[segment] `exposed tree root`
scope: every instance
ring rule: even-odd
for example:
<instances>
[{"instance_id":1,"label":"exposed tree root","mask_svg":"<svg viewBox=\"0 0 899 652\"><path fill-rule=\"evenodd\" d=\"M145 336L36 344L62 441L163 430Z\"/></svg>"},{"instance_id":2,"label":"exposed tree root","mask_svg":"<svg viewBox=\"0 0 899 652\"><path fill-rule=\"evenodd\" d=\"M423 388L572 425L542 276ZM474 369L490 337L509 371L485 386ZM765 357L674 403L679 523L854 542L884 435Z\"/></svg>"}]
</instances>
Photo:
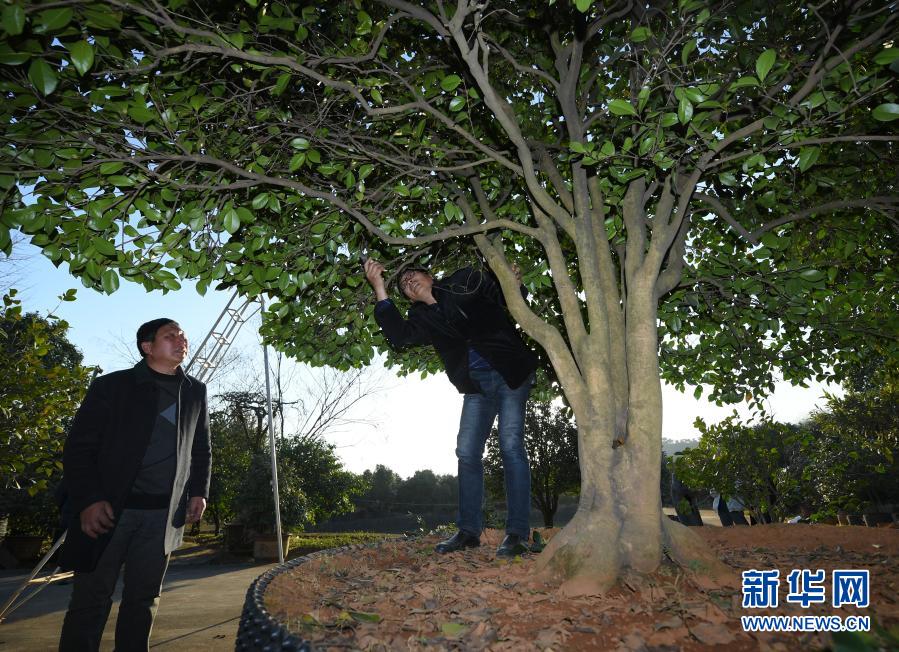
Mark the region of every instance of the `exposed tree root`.
<instances>
[{"instance_id":1,"label":"exposed tree root","mask_svg":"<svg viewBox=\"0 0 899 652\"><path fill-rule=\"evenodd\" d=\"M616 541L620 527L609 518L598 517L586 510L579 510L569 524L553 537L537 561L537 579L559 586L559 590L566 596L601 595L614 585L620 573L620 558Z\"/></svg>"},{"instance_id":2,"label":"exposed tree root","mask_svg":"<svg viewBox=\"0 0 899 652\"><path fill-rule=\"evenodd\" d=\"M564 596L598 595L605 593L626 573L648 574L655 571L662 560L660 553L654 566L647 565L645 555L638 555L639 567L634 562L634 549L659 549L652 540L635 541L611 514L599 515L589 510L579 510L571 522L552 539L538 559L536 580L555 585ZM738 580L735 572L720 561L697 535L688 528L667 518L662 518L656 541L662 540L662 548L672 561L685 570L697 585L705 589L711 589L737 586Z\"/></svg>"},{"instance_id":3,"label":"exposed tree root","mask_svg":"<svg viewBox=\"0 0 899 652\"><path fill-rule=\"evenodd\" d=\"M664 517L662 524L663 540L666 551L671 560L690 574L693 579L701 587L707 589L728 587L732 588L738 586L738 579L734 570L725 565L690 528Z\"/></svg>"}]
</instances>

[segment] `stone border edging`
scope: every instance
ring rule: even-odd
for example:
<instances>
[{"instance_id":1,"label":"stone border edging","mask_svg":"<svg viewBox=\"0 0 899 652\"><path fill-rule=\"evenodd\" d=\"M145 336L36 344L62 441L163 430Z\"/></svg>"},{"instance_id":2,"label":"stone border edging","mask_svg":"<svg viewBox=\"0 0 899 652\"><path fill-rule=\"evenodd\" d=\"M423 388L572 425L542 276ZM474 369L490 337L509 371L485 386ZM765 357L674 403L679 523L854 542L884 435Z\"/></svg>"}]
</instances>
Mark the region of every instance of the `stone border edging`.
<instances>
[{"instance_id":1,"label":"stone border edging","mask_svg":"<svg viewBox=\"0 0 899 652\"><path fill-rule=\"evenodd\" d=\"M290 560L270 569L254 580L248 589L239 624L235 645L235 652L313 652L314 643L293 634L267 611L264 605L264 593L271 581L279 575L316 558L381 546L385 541L378 541L370 543L356 544L322 550Z\"/></svg>"}]
</instances>

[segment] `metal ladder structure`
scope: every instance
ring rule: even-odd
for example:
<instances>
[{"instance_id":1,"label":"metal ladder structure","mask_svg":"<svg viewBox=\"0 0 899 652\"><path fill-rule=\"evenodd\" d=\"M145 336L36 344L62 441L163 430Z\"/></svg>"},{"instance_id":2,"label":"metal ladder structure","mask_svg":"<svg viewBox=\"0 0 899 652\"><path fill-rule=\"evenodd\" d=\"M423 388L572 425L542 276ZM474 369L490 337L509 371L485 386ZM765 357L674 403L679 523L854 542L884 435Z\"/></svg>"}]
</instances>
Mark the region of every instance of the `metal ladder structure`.
<instances>
[{"instance_id":1,"label":"metal ladder structure","mask_svg":"<svg viewBox=\"0 0 899 652\"><path fill-rule=\"evenodd\" d=\"M193 376L206 384L211 381L228 350L244 324L264 309L264 301L261 296L257 299L241 299L236 290L208 333L194 353L185 368L185 373L192 372ZM0 624L11 613L33 598L49 584L72 576L71 572L60 572L58 565L48 576L41 578L37 577L49 560L65 541L65 531L38 563L27 578L0 607ZM273 425L272 402L269 375L268 346L263 345L264 364L268 410L268 420L272 465L272 486L274 494L276 530L280 563L285 562L282 542L276 459ZM30 593L23 595L28 587L34 585Z\"/></svg>"}]
</instances>

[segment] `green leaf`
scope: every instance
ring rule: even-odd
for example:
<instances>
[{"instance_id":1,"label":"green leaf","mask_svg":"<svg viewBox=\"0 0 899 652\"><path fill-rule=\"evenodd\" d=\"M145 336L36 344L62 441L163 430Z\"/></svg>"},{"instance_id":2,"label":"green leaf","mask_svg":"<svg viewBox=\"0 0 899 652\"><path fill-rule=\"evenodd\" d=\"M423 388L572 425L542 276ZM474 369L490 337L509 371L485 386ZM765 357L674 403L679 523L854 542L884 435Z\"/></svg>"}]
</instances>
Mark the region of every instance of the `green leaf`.
<instances>
[{"instance_id":1,"label":"green leaf","mask_svg":"<svg viewBox=\"0 0 899 652\"><path fill-rule=\"evenodd\" d=\"M259 210L263 208L267 205L269 201L269 197L268 193L259 193L252 201L252 206L254 210Z\"/></svg>"},{"instance_id":2,"label":"green leaf","mask_svg":"<svg viewBox=\"0 0 899 652\"><path fill-rule=\"evenodd\" d=\"M358 176L361 181L368 177L375 167L371 164L363 164L359 169Z\"/></svg>"},{"instance_id":3,"label":"green leaf","mask_svg":"<svg viewBox=\"0 0 899 652\"><path fill-rule=\"evenodd\" d=\"M379 104L383 104L384 100L382 94L379 89L375 88L370 91L371 96L375 103Z\"/></svg>"},{"instance_id":4,"label":"green leaf","mask_svg":"<svg viewBox=\"0 0 899 652\"><path fill-rule=\"evenodd\" d=\"M49 9L38 14L34 21L35 26L34 31L38 33L44 33L57 31L65 27L70 22L74 15L72 9L67 8Z\"/></svg>"},{"instance_id":5,"label":"green leaf","mask_svg":"<svg viewBox=\"0 0 899 652\"><path fill-rule=\"evenodd\" d=\"M746 76L738 79L729 86L731 90L742 87L754 87L759 85L758 81L755 77L751 76Z\"/></svg>"},{"instance_id":6,"label":"green leaf","mask_svg":"<svg viewBox=\"0 0 899 652\"><path fill-rule=\"evenodd\" d=\"M229 208L223 212L223 225L227 232L231 234L235 233L240 227L240 218L237 212L234 208Z\"/></svg>"},{"instance_id":7,"label":"green leaf","mask_svg":"<svg viewBox=\"0 0 899 652\"><path fill-rule=\"evenodd\" d=\"M647 40L652 34L651 30L647 26L642 26L635 29L631 32L630 39L633 42L639 43Z\"/></svg>"},{"instance_id":8,"label":"green leaf","mask_svg":"<svg viewBox=\"0 0 899 652\"><path fill-rule=\"evenodd\" d=\"M872 112L872 117L878 121L887 122L899 119L899 104L893 103L885 103L876 107Z\"/></svg>"},{"instance_id":9,"label":"green leaf","mask_svg":"<svg viewBox=\"0 0 899 652\"><path fill-rule=\"evenodd\" d=\"M120 282L118 276L114 270L105 270L101 276L101 285L104 291L108 294L112 294L119 288Z\"/></svg>"},{"instance_id":10,"label":"green leaf","mask_svg":"<svg viewBox=\"0 0 899 652\"><path fill-rule=\"evenodd\" d=\"M642 156L648 153L654 146L656 142L655 136L648 136L642 140L638 149L638 153Z\"/></svg>"},{"instance_id":11,"label":"green leaf","mask_svg":"<svg viewBox=\"0 0 899 652\"><path fill-rule=\"evenodd\" d=\"M606 140L603 144L600 151L604 156L613 156L616 151L615 146L613 142Z\"/></svg>"},{"instance_id":12,"label":"green leaf","mask_svg":"<svg viewBox=\"0 0 899 652\"><path fill-rule=\"evenodd\" d=\"M450 92L456 89L461 83L461 78L457 75L448 75L441 80L440 84L441 88L445 91Z\"/></svg>"},{"instance_id":13,"label":"green leaf","mask_svg":"<svg viewBox=\"0 0 899 652\"><path fill-rule=\"evenodd\" d=\"M357 26L355 31L356 35L366 35L371 33L372 25L372 17L364 11L359 11L357 15Z\"/></svg>"},{"instance_id":14,"label":"green leaf","mask_svg":"<svg viewBox=\"0 0 899 652\"><path fill-rule=\"evenodd\" d=\"M238 49L243 49L245 42L245 38L244 34L240 32L236 32L227 36L225 39Z\"/></svg>"},{"instance_id":15,"label":"green leaf","mask_svg":"<svg viewBox=\"0 0 899 652\"><path fill-rule=\"evenodd\" d=\"M608 104L608 109L612 114L622 116L626 115L637 116L637 111L627 100L621 99L613 99Z\"/></svg>"},{"instance_id":16,"label":"green leaf","mask_svg":"<svg viewBox=\"0 0 899 652\"><path fill-rule=\"evenodd\" d=\"M576 7L580 12L585 13L589 9L593 2L593 0L576 0L575 3Z\"/></svg>"},{"instance_id":17,"label":"green leaf","mask_svg":"<svg viewBox=\"0 0 899 652\"><path fill-rule=\"evenodd\" d=\"M289 171L294 172L298 169L304 164L306 157L305 153L302 152L298 152L292 156L289 163Z\"/></svg>"},{"instance_id":18,"label":"green leaf","mask_svg":"<svg viewBox=\"0 0 899 652\"><path fill-rule=\"evenodd\" d=\"M663 113L660 124L663 128L667 128L672 126L678 123L678 114L673 112Z\"/></svg>"},{"instance_id":19,"label":"green leaf","mask_svg":"<svg viewBox=\"0 0 899 652\"><path fill-rule=\"evenodd\" d=\"M291 139L290 145L294 148L300 150L304 150L308 149L310 145L309 141L305 138L298 138Z\"/></svg>"},{"instance_id":20,"label":"green leaf","mask_svg":"<svg viewBox=\"0 0 899 652\"><path fill-rule=\"evenodd\" d=\"M115 174L121 170L124 166L124 163L119 161L114 161L101 164L99 170L100 174L105 175L110 175Z\"/></svg>"},{"instance_id":21,"label":"green leaf","mask_svg":"<svg viewBox=\"0 0 899 652\"><path fill-rule=\"evenodd\" d=\"M776 60L777 54L774 49L767 49L760 55L756 61L755 67L758 79L763 82L773 66Z\"/></svg>"},{"instance_id":22,"label":"green leaf","mask_svg":"<svg viewBox=\"0 0 899 652\"><path fill-rule=\"evenodd\" d=\"M58 78L55 71L42 59L35 59L29 67L28 77L31 82L42 94L46 96L52 93L55 89L58 82Z\"/></svg>"},{"instance_id":23,"label":"green leaf","mask_svg":"<svg viewBox=\"0 0 899 652\"><path fill-rule=\"evenodd\" d=\"M90 241L99 254L109 257L116 257L116 249L113 243L101 237L95 237Z\"/></svg>"},{"instance_id":24,"label":"green leaf","mask_svg":"<svg viewBox=\"0 0 899 652\"><path fill-rule=\"evenodd\" d=\"M586 154L587 151L583 143L575 141L569 142L569 149L574 152L580 154Z\"/></svg>"},{"instance_id":25,"label":"green leaf","mask_svg":"<svg viewBox=\"0 0 899 652\"><path fill-rule=\"evenodd\" d=\"M4 49L4 51L0 51L0 64L14 66L19 65L27 61L31 58L31 54L26 52L15 52Z\"/></svg>"},{"instance_id":26,"label":"green leaf","mask_svg":"<svg viewBox=\"0 0 899 652\"><path fill-rule=\"evenodd\" d=\"M79 74L83 75L92 67L94 60L94 53L93 46L84 40L69 45L69 50L72 62Z\"/></svg>"},{"instance_id":27,"label":"green leaf","mask_svg":"<svg viewBox=\"0 0 899 652\"><path fill-rule=\"evenodd\" d=\"M815 164L820 154L820 147L804 147L800 149L799 160L799 167L800 171L805 171Z\"/></svg>"},{"instance_id":28,"label":"green leaf","mask_svg":"<svg viewBox=\"0 0 899 652\"><path fill-rule=\"evenodd\" d=\"M129 116L137 122L143 124L153 121L157 116L157 112L144 104L136 104L129 107L128 112Z\"/></svg>"},{"instance_id":29,"label":"green leaf","mask_svg":"<svg viewBox=\"0 0 899 652\"><path fill-rule=\"evenodd\" d=\"M895 47L889 47L878 53L874 58L874 62L880 65L888 65L899 59L899 48Z\"/></svg>"},{"instance_id":30,"label":"green leaf","mask_svg":"<svg viewBox=\"0 0 899 652\"><path fill-rule=\"evenodd\" d=\"M23 7L18 4L13 4L5 7L2 12L2 26L9 36L13 36L21 34L24 28L25 22L25 13Z\"/></svg>"},{"instance_id":31,"label":"green leaf","mask_svg":"<svg viewBox=\"0 0 899 652\"><path fill-rule=\"evenodd\" d=\"M348 611L349 615L355 620L359 622L374 623L379 623L382 619L380 615L376 613L369 612L353 611Z\"/></svg>"},{"instance_id":32,"label":"green leaf","mask_svg":"<svg viewBox=\"0 0 899 652\"><path fill-rule=\"evenodd\" d=\"M291 77L290 73L284 73L278 77L275 84L272 89L272 94L277 97L281 95L286 89Z\"/></svg>"},{"instance_id":33,"label":"green leaf","mask_svg":"<svg viewBox=\"0 0 899 652\"><path fill-rule=\"evenodd\" d=\"M10 255L12 248L12 240L10 236L9 228L7 226L0 224L0 249L7 257Z\"/></svg>"},{"instance_id":34,"label":"green leaf","mask_svg":"<svg viewBox=\"0 0 899 652\"><path fill-rule=\"evenodd\" d=\"M462 109L466 102L466 98L463 96L456 96L452 98L449 104L449 108L451 112L456 112Z\"/></svg>"},{"instance_id":35,"label":"green leaf","mask_svg":"<svg viewBox=\"0 0 899 652\"><path fill-rule=\"evenodd\" d=\"M686 65L688 59L690 55L697 47L697 40L694 38L687 42L684 46L681 54L681 58L683 65Z\"/></svg>"},{"instance_id":36,"label":"green leaf","mask_svg":"<svg viewBox=\"0 0 899 652\"><path fill-rule=\"evenodd\" d=\"M698 400L702 396L703 390L702 386L696 386L696 387L693 394L694 398Z\"/></svg>"},{"instance_id":37,"label":"green leaf","mask_svg":"<svg viewBox=\"0 0 899 652\"><path fill-rule=\"evenodd\" d=\"M451 622L441 623L441 631L445 636L455 637L460 635L465 632L468 628L466 625L459 623Z\"/></svg>"},{"instance_id":38,"label":"green leaf","mask_svg":"<svg viewBox=\"0 0 899 652\"><path fill-rule=\"evenodd\" d=\"M799 274L803 280L810 282L816 282L821 280L825 277L825 273L819 270L813 269L805 270Z\"/></svg>"},{"instance_id":39,"label":"green leaf","mask_svg":"<svg viewBox=\"0 0 899 652\"><path fill-rule=\"evenodd\" d=\"M679 101L678 110L678 119L681 124L685 124L689 123L693 115L693 106L689 99L684 95Z\"/></svg>"}]
</instances>

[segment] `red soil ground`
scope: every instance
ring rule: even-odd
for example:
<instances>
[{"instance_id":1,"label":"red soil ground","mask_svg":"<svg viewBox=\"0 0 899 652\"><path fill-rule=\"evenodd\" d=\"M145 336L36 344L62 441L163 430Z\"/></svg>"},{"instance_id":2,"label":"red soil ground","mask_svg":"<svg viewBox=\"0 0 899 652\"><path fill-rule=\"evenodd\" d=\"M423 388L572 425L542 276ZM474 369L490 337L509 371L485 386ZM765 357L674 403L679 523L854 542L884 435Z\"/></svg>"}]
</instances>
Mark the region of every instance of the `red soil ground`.
<instances>
[{"instance_id":1,"label":"red soil ground","mask_svg":"<svg viewBox=\"0 0 899 652\"><path fill-rule=\"evenodd\" d=\"M867 615L875 625L899 633L899 529L809 525L768 525L730 528L703 527L695 529L733 570L735 588L703 588L690 574L672 564L665 564L651 577L626 577L617 587L602 596L563 598L553 588L533 581L534 554L510 562L496 560L493 553L502 533L488 530L479 549L442 556L431 554L438 537L385 543L377 547L319 556L276 578L266 592L266 607L293 631L324 649L402 650L625 650L665 652L700 650L824 650L834 645L830 633L743 633L740 615ZM740 585L742 570L781 570L780 606L774 609L743 609ZM870 569L870 606L865 609L830 606L832 569ZM826 571L827 603L806 609L786 603L788 573L794 568Z\"/></svg>"}]
</instances>

